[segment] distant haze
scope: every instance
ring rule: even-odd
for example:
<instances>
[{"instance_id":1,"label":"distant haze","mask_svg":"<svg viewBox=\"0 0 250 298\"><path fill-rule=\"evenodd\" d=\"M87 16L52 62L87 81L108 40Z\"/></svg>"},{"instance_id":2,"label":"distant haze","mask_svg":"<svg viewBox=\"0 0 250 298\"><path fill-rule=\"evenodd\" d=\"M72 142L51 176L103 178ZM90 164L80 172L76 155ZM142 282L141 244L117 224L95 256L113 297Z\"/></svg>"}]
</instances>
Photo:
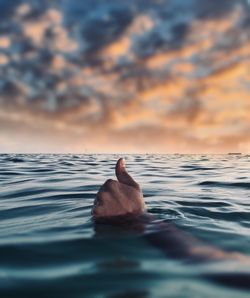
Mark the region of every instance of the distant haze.
<instances>
[{"instance_id":1,"label":"distant haze","mask_svg":"<svg viewBox=\"0 0 250 298\"><path fill-rule=\"evenodd\" d=\"M165 153L214 153L237 152L250 153L250 10L249 1L225 0L168 0L118 0L114 1L94 0L49 0L12 1L0 0L0 152L67 152L88 153L92 152Z\"/></svg>"}]
</instances>

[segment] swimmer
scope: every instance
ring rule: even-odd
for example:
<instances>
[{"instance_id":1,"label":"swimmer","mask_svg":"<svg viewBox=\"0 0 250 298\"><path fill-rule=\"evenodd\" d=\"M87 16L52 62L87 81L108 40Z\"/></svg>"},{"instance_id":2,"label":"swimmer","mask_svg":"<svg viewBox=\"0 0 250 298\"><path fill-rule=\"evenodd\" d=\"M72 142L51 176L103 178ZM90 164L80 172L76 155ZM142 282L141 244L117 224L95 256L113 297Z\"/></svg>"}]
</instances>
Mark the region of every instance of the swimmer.
<instances>
[{"instance_id":1,"label":"swimmer","mask_svg":"<svg viewBox=\"0 0 250 298\"><path fill-rule=\"evenodd\" d=\"M92 215L95 222L103 222L115 225L121 224L131 226L136 229L146 231L144 234L148 241L164 251L170 257L196 262L227 260L235 260L250 264L250 259L246 256L236 252L227 252L204 243L191 235L182 231L171 223L156 223L153 216L147 213L142 191L140 185L126 172L125 159L121 158L117 161L115 171L117 180L108 179L100 188L96 196L92 210Z\"/></svg>"}]
</instances>

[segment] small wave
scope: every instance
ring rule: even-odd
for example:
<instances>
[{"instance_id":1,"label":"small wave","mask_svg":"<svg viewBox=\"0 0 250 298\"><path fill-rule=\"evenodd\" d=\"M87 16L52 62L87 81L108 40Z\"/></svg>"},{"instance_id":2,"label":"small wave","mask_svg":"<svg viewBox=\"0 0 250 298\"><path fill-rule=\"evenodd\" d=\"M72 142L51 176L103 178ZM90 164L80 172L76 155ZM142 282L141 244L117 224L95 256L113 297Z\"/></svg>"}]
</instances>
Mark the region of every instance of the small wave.
<instances>
[{"instance_id":1,"label":"small wave","mask_svg":"<svg viewBox=\"0 0 250 298\"><path fill-rule=\"evenodd\" d=\"M67 161L62 161L64 162L60 162L60 165L69 166L75 166L75 163Z\"/></svg>"},{"instance_id":2,"label":"small wave","mask_svg":"<svg viewBox=\"0 0 250 298\"><path fill-rule=\"evenodd\" d=\"M221 207L226 207L231 206L231 203L222 201L204 201L200 200L198 201L178 201L177 203L182 206L193 207L210 207L214 208Z\"/></svg>"},{"instance_id":3,"label":"small wave","mask_svg":"<svg viewBox=\"0 0 250 298\"><path fill-rule=\"evenodd\" d=\"M154 214L161 215L165 215L170 219L177 219L182 218L184 217L183 213L182 213L179 211L171 209L167 209L166 211L166 209L154 207L155 208L148 209L149 213Z\"/></svg>"},{"instance_id":4,"label":"small wave","mask_svg":"<svg viewBox=\"0 0 250 298\"><path fill-rule=\"evenodd\" d=\"M3 176L21 176L26 174L19 171L5 170L1 170L2 177Z\"/></svg>"},{"instance_id":5,"label":"small wave","mask_svg":"<svg viewBox=\"0 0 250 298\"><path fill-rule=\"evenodd\" d=\"M212 167L205 167L199 166L189 165L185 165L180 167L183 169L185 170L183 171L204 171L217 170L216 168Z\"/></svg>"},{"instance_id":6,"label":"small wave","mask_svg":"<svg viewBox=\"0 0 250 298\"><path fill-rule=\"evenodd\" d=\"M203 217L210 218L214 220L216 219L221 220L228 221L233 222L231 221L240 222L241 220L245 220L250 221L250 212L246 212L234 211L229 212L221 211L221 212L217 210L212 210L208 208L190 207L183 207L182 206L181 211L185 213L188 212L191 214L193 214L199 217Z\"/></svg>"},{"instance_id":7,"label":"small wave","mask_svg":"<svg viewBox=\"0 0 250 298\"><path fill-rule=\"evenodd\" d=\"M14 158L9 158L5 160L8 161L15 163L22 163L26 161L22 158L18 157L12 157Z\"/></svg>"},{"instance_id":8,"label":"small wave","mask_svg":"<svg viewBox=\"0 0 250 298\"><path fill-rule=\"evenodd\" d=\"M29 188L31 189L18 190L14 190L14 192L9 191L11 192L4 194L3 195L4 199L13 199L25 197L28 198L32 197L36 195L40 195L45 193L57 191L53 189L37 188Z\"/></svg>"},{"instance_id":9,"label":"small wave","mask_svg":"<svg viewBox=\"0 0 250 298\"><path fill-rule=\"evenodd\" d=\"M202 181L204 182L200 182L198 185L202 186L217 187L230 187L237 188L250 189L250 182L224 182L208 181Z\"/></svg>"},{"instance_id":10,"label":"small wave","mask_svg":"<svg viewBox=\"0 0 250 298\"><path fill-rule=\"evenodd\" d=\"M29 216L35 217L33 216L41 215L45 214L46 216L50 213L54 213L59 211L60 210L60 206L53 204L50 203L48 206L48 204L40 205L32 205L20 207L10 208L6 210L1 210L0 213L1 220L12 219L16 219L22 217L27 217L27 213L31 214L33 214Z\"/></svg>"},{"instance_id":11,"label":"small wave","mask_svg":"<svg viewBox=\"0 0 250 298\"><path fill-rule=\"evenodd\" d=\"M206 278L216 283L226 285L226 286L235 288L244 289L250 290L250 273L213 273L204 275L202 275Z\"/></svg>"},{"instance_id":12,"label":"small wave","mask_svg":"<svg viewBox=\"0 0 250 298\"><path fill-rule=\"evenodd\" d=\"M55 171L55 169L51 168L34 168L36 169L32 169L31 172L38 173L45 173Z\"/></svg>"}]
</instances>

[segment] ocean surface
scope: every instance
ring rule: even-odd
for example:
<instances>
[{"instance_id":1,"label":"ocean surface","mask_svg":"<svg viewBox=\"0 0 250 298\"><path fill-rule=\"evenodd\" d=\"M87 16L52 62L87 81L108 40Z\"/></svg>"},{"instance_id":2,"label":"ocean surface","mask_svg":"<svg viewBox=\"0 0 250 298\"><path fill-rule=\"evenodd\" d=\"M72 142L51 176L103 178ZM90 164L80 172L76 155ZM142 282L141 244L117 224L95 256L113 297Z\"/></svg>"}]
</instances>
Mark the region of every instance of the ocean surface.
<instances>
[{"instance_id":1,"label":"ocean surface","mask_svg":"<svg viewBox=\"0 0 250 298\"><path fill-rule=\"evenodd\" d=\"M102 183L109 178L115 179L114 172L115 163L119 156L115 155L0 155L0 298L27 297L97 297L113 298L186 297L250 297L250 266L244 263L229 261L205 263L193 263L171 258L164 252L148 242L143 232L127 230L120 227L103 224L95 225L91 217L91 209L95 195ZM125 155L127 170L141 185L148 208L148 212L154 214L156 223L163 221L173 223L180 229L209 244L227 251L236 251L250 256L250 156L242 155L179 155Z\"/></svg>"}]
</instances>

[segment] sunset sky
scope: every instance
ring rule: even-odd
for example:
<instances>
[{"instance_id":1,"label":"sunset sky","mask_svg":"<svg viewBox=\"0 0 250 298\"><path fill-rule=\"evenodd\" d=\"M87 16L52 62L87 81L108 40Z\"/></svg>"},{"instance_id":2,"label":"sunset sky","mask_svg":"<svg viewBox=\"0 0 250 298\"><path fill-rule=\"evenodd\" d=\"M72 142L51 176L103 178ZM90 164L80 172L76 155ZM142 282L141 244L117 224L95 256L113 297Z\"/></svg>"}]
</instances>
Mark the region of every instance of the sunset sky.
<instances>
[{"instance_id":1,"label":"sunset sky","mask_svg":"<svg viewBox=\"0 0 250 298\"><path fill-rule=\"evenodd\" d=\"M111 153L218 153L237 152L250 153L250 1L220 0L137 0L117 1L91 0L80 1L74 0L55 1L36 0L16 1L0 0L0 152Z\"/></svg>"}]
</instances>

